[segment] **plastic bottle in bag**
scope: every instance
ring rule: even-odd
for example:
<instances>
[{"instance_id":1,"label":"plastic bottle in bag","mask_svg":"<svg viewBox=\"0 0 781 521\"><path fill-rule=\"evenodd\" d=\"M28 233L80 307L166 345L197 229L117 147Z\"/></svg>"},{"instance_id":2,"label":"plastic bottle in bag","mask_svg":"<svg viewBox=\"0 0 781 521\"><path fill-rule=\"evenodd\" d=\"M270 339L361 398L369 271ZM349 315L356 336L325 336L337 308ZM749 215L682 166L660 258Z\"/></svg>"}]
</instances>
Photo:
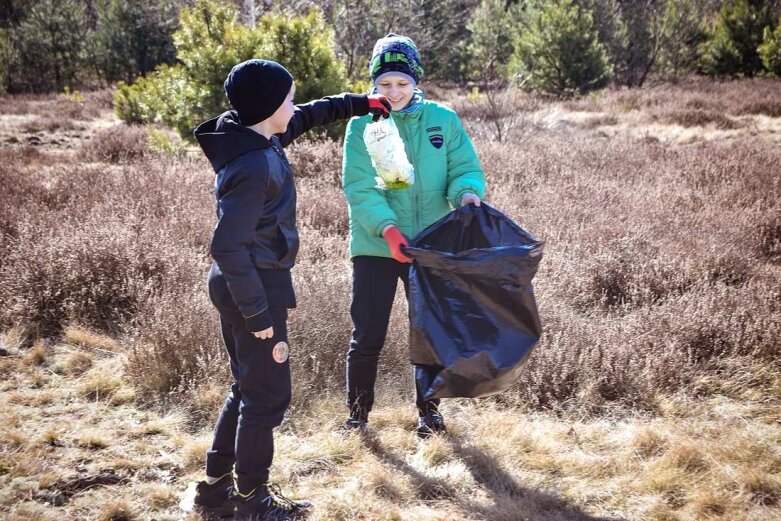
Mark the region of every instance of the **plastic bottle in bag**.
<instances>
[{"instance_id":1,"label":"plastic bottle in bag","mask_svg":"<svg viewBox=\"0 0 781 521\"><path fill-rule=\"evenodd\" d=\"M378 188L394 190L409 188L415 181L414 169L407 157L401 137L392 117L380 119L380 121L368 123L364 131L364 141L372 163L378 175L376 179Z\"/></svg>"}]
</instances>

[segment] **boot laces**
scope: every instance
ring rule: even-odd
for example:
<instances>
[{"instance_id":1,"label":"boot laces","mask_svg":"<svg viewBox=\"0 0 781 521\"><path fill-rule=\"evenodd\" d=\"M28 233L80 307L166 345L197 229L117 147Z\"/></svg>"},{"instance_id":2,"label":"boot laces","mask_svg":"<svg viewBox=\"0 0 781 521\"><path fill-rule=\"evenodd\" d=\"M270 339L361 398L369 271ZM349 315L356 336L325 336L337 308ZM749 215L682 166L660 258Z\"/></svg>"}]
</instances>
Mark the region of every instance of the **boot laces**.
<instances>
[{"instance_id":1,"label":"boot laces","mask_svg":"<svg viewBox=\"0 0 781 521\"><path fill-rule=\"evenodd\" d=\"M269 492L272 498L274 505L281 508L285 510L291 510L297 507L294 501L284 496L281 492L281 490L278 484L270 483L267 486Z\"/></svg>"}]
</instances>

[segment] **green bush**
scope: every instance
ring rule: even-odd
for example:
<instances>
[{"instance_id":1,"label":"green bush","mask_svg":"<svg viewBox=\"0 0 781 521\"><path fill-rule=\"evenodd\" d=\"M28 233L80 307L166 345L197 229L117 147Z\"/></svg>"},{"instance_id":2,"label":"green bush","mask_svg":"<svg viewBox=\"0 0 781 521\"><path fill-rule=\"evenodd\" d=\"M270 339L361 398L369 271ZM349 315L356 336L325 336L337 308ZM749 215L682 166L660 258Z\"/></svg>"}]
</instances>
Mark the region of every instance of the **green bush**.
<instances>
[{"instance_id":1,"label":"green bush","mask_svg":"<svg viewBox=\"0 0 781 521\"><path fill-rule=\"evenodd\" d=\"M769 27L765 27L763 41L758 48L759 55L764 66L768 71L777 76L781 76L781 23L778 23L774 31Z\"/></svg>"},{"instance_id":2,"label":"green bush","mask_svg":"<svg viewBox=\"0 0 781 521\"><path fill-rule=\"evenodd\" d=\"M763 65L757 50L763 39L765 27L775 28L774 4L773 0L727 0L720 9L717 22L710 31L709 38L701 47L701 66L703 71L712 75L742 75L750 77L762 71Z\"/></svg>"},{"instance_id":3,"label":"green bush","mask_svg":"<svg viewBox=\"0 0 781 521\"><path fill-rule=\"evenodd\" d=\"M304 101L343 91L346 83L343 66L336 60L333 49L333 31L325 22L320 12L313 10L307 16L291 17L280 14L267 14L259 20L255 29L239 24L234 7L207 0L198 0L192 8L182 10L179 29L173 36L180 64L160 67L152 74L129 85L121 84L115 97L115 111L123 121L143 123L158 122L171 126L189 140L193 129L198 123L227 109L228 103L224 93L223 83L232 66L248 59L260 57L277 61L286 66L296 80L297 98Z\"/></svg>"},{"instance_id":4,"label":"green bush","mask_svg":"<svg viewBox=\"0 0 781 521\"><path fill-rule=\"evenodd\" d=\"M345 74L342 64L337 60L334 52L333 31L325 22L320 11L312 10L306 17L290 18L282 14L268 15L261 18L255 31L261 35L256 55L260 57L267 57L283 64L293 75L296 81L296 95L302 102L338 92L345 88L346 82Z\"/></svg>"},{"instance_id":5,"label":"green bush","mask_svg":"<svg viewBox=\"0 0 781 521\"><path fill-rule=\"evenodd\" d=\"M185 69L181 66L162 66L146 77L140 77L131 85L120 82L114 97L114 106L115 112L119 118L128 123L162 123L178 130L191 128L199 121L191 116L191 109L188 104L193 96L193 89L188 89L188 78Z\"/></svg>"},{"instance_id":6,"label":"green bush","mask_svg":"<svg viewBox=\"0 0 781 521\"><path fill-rule=\"evenodd\" d=\"M9 75L8 64L10 64L13 58L13 51L7 30L0 28L0 61L7 66L0 68L0 94L6 93L8 86Z\"/></svg>"},{"instance_id":7,"label":"green bush","mask_svg":"<svg viewBox=\"0 0 781 521\"><path fill-rule=\"evenodd\" d=\"M103 0L97 4L97 26L91 36L91 47L90 58L106 80L113 82L118 80L131 81L138 75L146 74L162 63L173 64L175 57L175 49L173 45L172 35L177 26L178 4L173 0Z\"/></svg>"},{"instance_id":8,"label":"green bush","mask_svg":"<svg viewBox=\"0 0 781 521\"><path fill-rule=\"evenodd\" d=\"M508 78L510 57L513 53L513 39L521 13L519 4L512 4L508 6L505 0L482 0L475 12L467 27L471 33L471 37L468 47L470 59L470 78L489 81Z\"/></svg>"},{"instance_id":9,"label":"green bush","mask_svg":"<svg viewBox=\"0 0 781 521\"><path fill-rule=\"evenodd\" d=\"M73 0L39 0L30 10L19 24L10 28L9 37L16 59L10 63L4 62L2 66L9 79L9 91L14 92L25 91L40 92L61 91L66 87L75 88L78 75L83 72L85 39L87 32L87 14L83 3Z\"/></svg>"},{"instance_id":10,"label":"green bush","mask_svg":"<svg viewBox=\"0 0 781 521\"><path fill-rule=\"evenodd\" d=\"M516 39L511 68L520 84L528 88L537 89L560 95L570 95L598 89L607 85L612 72L604 45L600 43L591 11L572 0L539 0L528 3L525 25Z\"/></svg>"},{"instance_id":11,"label":"green bush","mask_svg":"<svg viewBox=\"0 0 781 521\"><path fill-rule=\"evenodd\" d=\"M696 70L699 58L698 49L707 38L701 22L708 8L707 4L696 0L666 0L663 17L661 21L661 29L663 44L659 49L657 70L667 77L677 77Z\"/></svg>"}]
</instances>

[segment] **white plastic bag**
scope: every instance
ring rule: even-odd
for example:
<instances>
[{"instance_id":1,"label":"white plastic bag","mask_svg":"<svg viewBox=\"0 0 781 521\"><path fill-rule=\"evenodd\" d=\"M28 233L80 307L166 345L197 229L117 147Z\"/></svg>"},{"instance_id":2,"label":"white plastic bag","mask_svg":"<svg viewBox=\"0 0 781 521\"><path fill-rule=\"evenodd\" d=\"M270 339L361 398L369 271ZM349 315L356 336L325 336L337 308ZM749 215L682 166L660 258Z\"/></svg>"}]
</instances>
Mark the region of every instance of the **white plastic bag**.
<instances>
[{"instance_id":1,"label":"white plastic bag","mask_svg":"<svg viewBox=\"0 0 781 521\"><path fill-rule=\"evenodd\" d=\"M364 141L372 163L378 175L376 179L378 188L393 190L409 188L415 181L414 169L407 157L402 139L392 118L382 118L376 122L371 122L366 125L364 133Z\"/></svg>"}]
</instances>

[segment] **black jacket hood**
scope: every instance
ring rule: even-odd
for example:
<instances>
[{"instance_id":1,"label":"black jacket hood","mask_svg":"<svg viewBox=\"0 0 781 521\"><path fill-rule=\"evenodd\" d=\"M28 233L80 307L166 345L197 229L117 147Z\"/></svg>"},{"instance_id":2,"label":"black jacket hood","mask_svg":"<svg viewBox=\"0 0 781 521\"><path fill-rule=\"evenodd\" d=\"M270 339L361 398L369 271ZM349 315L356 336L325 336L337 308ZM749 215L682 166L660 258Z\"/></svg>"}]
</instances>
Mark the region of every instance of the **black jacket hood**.
<instances>
[{"instance_id":1,"label":"black jacket hood","mask_svg":"<svg viewBox=\"0 0 781 521\"><path fill-rule=\"evenodd\" d=\"M234 159L250 151L266 149L272 146L272 142L268 139L249 128L239 124L236 111L227 111L219 116L209 120L197 126L193 134L216 172L220 171L225 165Z\"/></svg>"}]
</instances>

